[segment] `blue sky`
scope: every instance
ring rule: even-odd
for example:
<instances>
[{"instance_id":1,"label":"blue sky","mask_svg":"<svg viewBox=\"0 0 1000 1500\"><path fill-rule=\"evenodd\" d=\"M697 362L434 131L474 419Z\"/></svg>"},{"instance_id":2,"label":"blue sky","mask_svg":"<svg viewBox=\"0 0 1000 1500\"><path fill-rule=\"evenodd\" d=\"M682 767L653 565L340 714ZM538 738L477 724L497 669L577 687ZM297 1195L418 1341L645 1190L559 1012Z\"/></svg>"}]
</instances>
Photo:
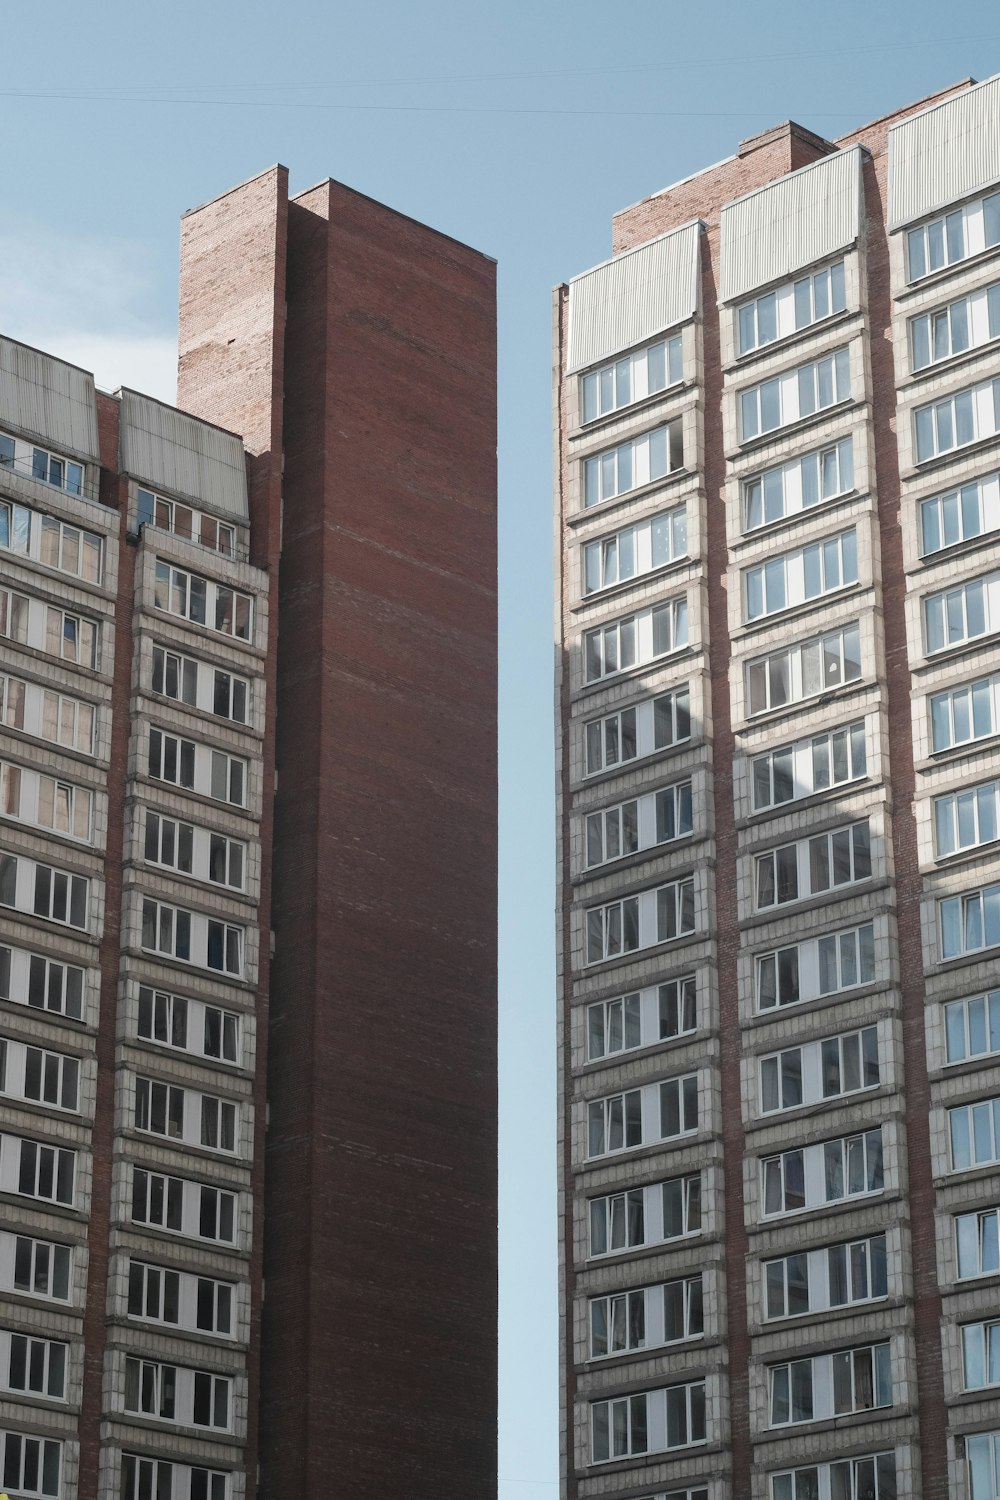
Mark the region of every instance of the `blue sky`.
<instances>
[{"instance_id":1,"label":"blue sky","mask_svg":"<svg viewBox=\"0 0 1000 1500\"><path fill-rule=\"evenodd\" d=\"M440 0L343 3L175 0L169 5L93 6L50 0L6 7L0 133L5 145L4 212L0 225L0 330L85 364L110 388L122 382L172 399L178 223L181 213L278 160L289 166L293 192L331 175L497 257L500 269L501 688L501 1279L500 1500L555 1500L557 1479L551 536L550 507L550 294L552 285L608 256L612 212L734 151L739 140L789 116L830 137L963 77L1000 72L1000 15L993 0L968 0L960 7L844 0L833 9L787 0L690 6L671 0L510 0L503 6Z\"/></svg>"}]
</instances>

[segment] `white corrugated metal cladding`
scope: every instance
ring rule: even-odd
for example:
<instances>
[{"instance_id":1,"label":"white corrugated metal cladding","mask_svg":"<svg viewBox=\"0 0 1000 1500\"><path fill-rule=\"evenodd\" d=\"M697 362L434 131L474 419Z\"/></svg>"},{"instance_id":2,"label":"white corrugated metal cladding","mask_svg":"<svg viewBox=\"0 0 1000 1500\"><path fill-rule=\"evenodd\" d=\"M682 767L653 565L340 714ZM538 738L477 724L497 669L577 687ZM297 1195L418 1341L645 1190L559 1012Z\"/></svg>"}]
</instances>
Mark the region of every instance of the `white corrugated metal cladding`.
<instances>
[{"instance_id":1,"label":"white corrugated metal cladding","mask_svg":"<svg viewBox=\"0 0 1000 1500\"><path fill-rule=\"evenodd\" d=\"M720 302L726 303L784 278L855 243L861 218L861 148L853 147L820 159L724 206L721 217L721 273Z\"/></svg>"},{"instance_id":2,"label":"white corrugated metal cladding","mask_svg":"<svg viewBox=\"0 0 1000 1500\"><path fill-rule=\"evenodd\" d=\"M59 454L95 462L99 456L94 377L88 372L12 340L0 336L0 427L7 426L39 440Z\"/></svg>"},{"instance_id":3,"label":"white corrugated metal cladding","mask_svg":"<svg viewBox=\"0 0 1000 1500\"><path fill-rule=\"evenodd\" d=\"M896 229L1000 181L1000 74L892 126L889 132L890 229Z\"/></svg>"},{"instance_id":4,"label":"white corrugated metal cladding","mask_svg":"<svg viewBox=\"0 0 1000 1500\"><path fill-rule=\"evenodd\" d=\"M691 318L698 308L700 221L695 221L616 257L572 279L569 284L569 319L567 373L580 370L639 344Z\"/></svg>"},{"instance_id":5,"label":"white corrugated metal cladding","mask_svg":"<svg viewBox=\"0 0 1000 1500\"><path fill-rule=\"evenodd\" d=\"M131 390L121 390L121 472L165 495L186 499L200 507L243 522L249 519L244 451L241 439L237 436Z\"/></svg>"}]
</instances>

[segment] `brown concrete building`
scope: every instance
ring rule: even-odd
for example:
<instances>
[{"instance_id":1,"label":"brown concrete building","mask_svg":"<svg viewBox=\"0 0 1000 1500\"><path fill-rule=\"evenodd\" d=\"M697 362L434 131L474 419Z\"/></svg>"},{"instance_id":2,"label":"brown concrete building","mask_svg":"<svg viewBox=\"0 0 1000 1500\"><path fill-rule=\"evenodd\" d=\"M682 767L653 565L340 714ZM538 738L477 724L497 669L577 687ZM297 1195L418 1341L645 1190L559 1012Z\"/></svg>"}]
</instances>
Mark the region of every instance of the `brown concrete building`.
<instances>
[{"instance_id":1,"label":"brown concrete building","mask_svg":"<svg viewBox=\"0 0 1000 1500\"><path fill-rule=\"evenodd\" d=\"M290 200L285 169L277 167L185 217L182 231L179 411L126 389L106 396L81 369L0 338L0 1486L18 1500L230 1500L495 1493L496 1464L495 725L495 266L486 258L331 181Z\"/></svg>"},{"instance_id":2,"label":"brown concrete building","mask_svg":"<svg viewBox=\"0 0 1000 1500\"><path fill-rule=\"evenodd\" d=\"M556 290L554 310L558 521L562 1410L564 1497L674 1500L996 1500L1000 1493L1000 462L1000 79L957 85L831 143L792 122L741 143L736 155L616 215L611 260Z\"/></svg>"}]
</instances>

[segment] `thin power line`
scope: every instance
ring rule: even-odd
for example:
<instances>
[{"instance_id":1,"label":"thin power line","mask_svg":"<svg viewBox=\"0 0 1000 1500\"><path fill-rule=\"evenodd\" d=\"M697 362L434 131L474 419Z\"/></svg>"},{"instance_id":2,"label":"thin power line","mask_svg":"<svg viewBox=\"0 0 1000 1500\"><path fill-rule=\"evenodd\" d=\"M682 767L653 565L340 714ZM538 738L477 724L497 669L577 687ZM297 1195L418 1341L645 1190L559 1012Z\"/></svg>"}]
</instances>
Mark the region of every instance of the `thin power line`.
<instances>
[{"instance_id":1,"label":"thin power line","mask_svg":"<svg viewBox=\"0 0 1000 1500\"><path fill-rule=\"evenodd\" d=\"M565 69L530 69L481 74L398 76L383 78L346 78L301 82L252 84L245 82L226 84L214 80L209 84L158 84L157 88L173 94L208 88L220 93L233 90L257 93L294 89L298 91L331 88L364 88L409 85L433 86L523 79L597 76L659 72L771 62L889 52L933 47L977 45L1000 40L1000 33L985 36L955 37L902 41L786 52L745 53L697 58L661 59L654 63ZM25 92L24 97L127 98L135 96L135 85L103 85L81 92L38 95Z\"/></svg>"},{"instance_id":2,"label":"thin power line","mask_svg":"<svg viewBox=\"0 0 1000 1500\"><path fill-rule=\"evenodd\" d=\"M160 104L175 107L182 106L259 109L317 109L338 111L477 114L505 115L586 116L625 118L692 118L696 117L745 118L753 112L751 108L722 111L682 109L678 110L642 111L587 109L553 109L538 107L440 106L436 105L364 104L333 102L240 100L222 99L173 99L150 96L131 96L126 102L133 104ZM98 95L63 92L0 91L0 99L61 100L79 102L106 102ZM819 112L809 108L810 118L854 119L858 111Z\"/></svg>"}]
</instances>

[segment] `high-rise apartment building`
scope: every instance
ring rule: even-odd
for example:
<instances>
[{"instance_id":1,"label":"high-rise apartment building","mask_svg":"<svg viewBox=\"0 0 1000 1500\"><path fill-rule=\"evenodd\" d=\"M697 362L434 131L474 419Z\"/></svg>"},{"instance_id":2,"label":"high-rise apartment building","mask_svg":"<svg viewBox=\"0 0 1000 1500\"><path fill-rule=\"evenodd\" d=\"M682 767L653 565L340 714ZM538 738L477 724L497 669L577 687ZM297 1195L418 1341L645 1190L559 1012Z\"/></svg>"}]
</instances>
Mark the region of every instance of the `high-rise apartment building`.
<instances>
[{"instance_id":1,"label":"high-rise apartment building","mask_svg":"<svg viewBox=\"0 0 1000 1500\"><path fill-rule=\"evenodd\" d=\"M555 292L558 523L562 1396L565 1500L633 1500L995 1500L1000 1494L1000 156L1000 79L958 85L831 143L791 122L743 142L735 155L616 215L612 259Z\"/></svg>"},{"instance_id":2,"label":"high-rise apartment building","mask_svg":"<svg viewBox=\"0 0 1000 1500\"><path fill-rule=\"evenodd\" d=\"M486 258L331 181L293 199L278 167L185 217L182 236L179 410L127 389L107 396L82 369L0 338L0 1484L14 1500L230 1500L495 1493L495 266Z\"/></svg>"}]
</instances>

